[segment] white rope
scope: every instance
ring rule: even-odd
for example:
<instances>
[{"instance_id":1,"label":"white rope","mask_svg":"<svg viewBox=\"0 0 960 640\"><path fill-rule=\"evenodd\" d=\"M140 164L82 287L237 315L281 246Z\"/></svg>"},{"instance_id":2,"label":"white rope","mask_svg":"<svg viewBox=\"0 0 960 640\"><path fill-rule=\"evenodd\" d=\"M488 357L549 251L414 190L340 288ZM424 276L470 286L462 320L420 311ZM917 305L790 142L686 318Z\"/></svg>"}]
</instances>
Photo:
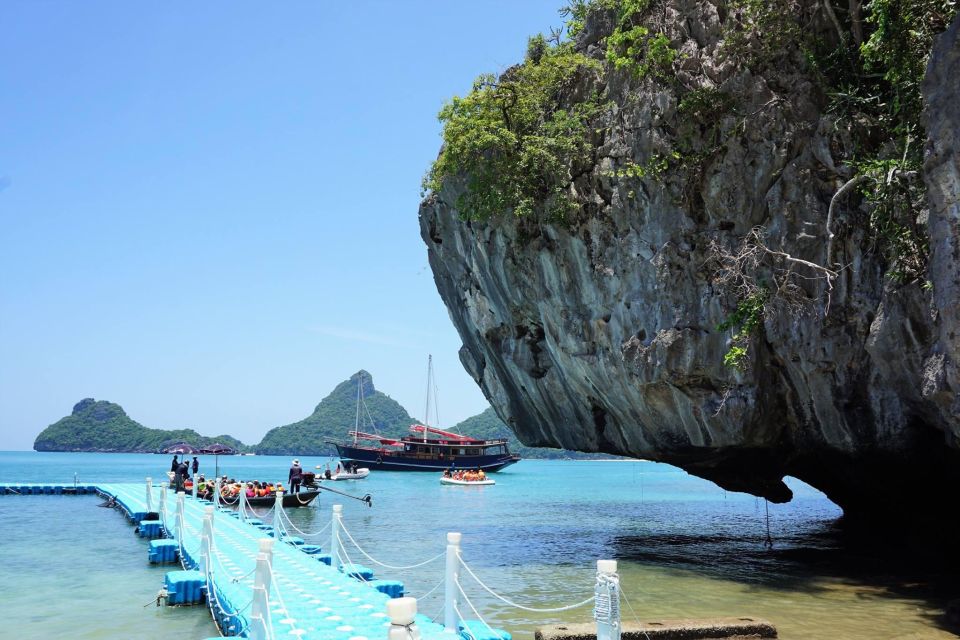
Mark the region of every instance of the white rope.
<instances>
[{"instance_id":1,"label":"white rope","mask_svg":"<svg viewBox=\"0 0 960 640\"><path fill-rule=\"evenodd\" d=\"M337 537L340 549L347 561L347 564L356 566L350 558L345 546L338 534ZM359 573L353 575L355 575L361 582L365 584L371 582Z\"/></svg>"},{"instance_id":2,"label":"white rope","mask_svg":"<svg viewBox=\"0 0 960 640\"><path fill-rule=\"evenodd\" d=\"M318 536L322 534L330 527L332 520L327 523L323 528L316 532L310 533L305 532L298 528L292 521L287 513L283 510L282 514L287 520L285 527L288 525L291 527L302 536L307 537L313 537Z\"/></svg>"},{"instance_id":3,"label":"white rope","mask_svg":"<svg viewBox=\"0 0 960 640\"><path fill-rule=\"evenodd\" d=\"M289 617L291 614L284 601L282 595L279 583L276 576L273 571L272 562L268 564L271 576L271 582L277 595L277 599L283 611L285 612L289 619L293 620L294 624L292 624L293 630L301 631L300 629L296 624L296 620ZM271 628L271 637L273 632L272 625L272 615L269 616Z\"/></svg>"},{"instance_id":4,"label":"white rope","mask_svg":"<svg viewBox=\"0 0 960 640\"><path fill-rule=\"evenodd\" d=\"M455 583L464 599L479 621L490 631L491 635L502 640L503 638L496 630L492 628L480 614L466 595L462 587L456 579ZM465 620L465 616L460 611L454 602L454 610L456 611L458 618L461 622ZM476 636L465 626L464 631L468 636L469 634L471 640L477 640Z\"/></svg>"},{"instance_id":5,"label":"white rope","mask_svg":"<svg viewBox=\"0 0 960 640\"><path fill-rule=\"evenodd\" d=\"M387 564L379 561L372 557L363 550L350 533L348 529L341 523L341 529L347 536L357 549L368 559L372 562L386 568L397 570L406 570L421 567L431 563L439 559L445 555L445 552L442 552L436 556L425 561L413 565L403 566L396 566Z\"/></svg>"},{"instance_id":6,"label":"white rope","mask_svg":"<svg viewBox=\"0 0 960 640\"><path fill-rule=\"evenodd\" d=\"M507 599L495 592L483 582L463 560L461 555L457 554L461 565L467 571L482 588L495 597L510 606L526 611L534 613L555 613L575 609L586 605L594 601L594 596L575 604L562 607L541 609L528 607L518 604Z\"/></svg>"},{"instance_id":7,"label":"white rope","mask_svg":"<svg viewBox=\"0 0 960 640\"><path fill-rule=\"evenodd\" d=\"M638 615L627 597L625 592L622 587L622 582L620 585L620 593L623 597L635 620L638 624L642 624L640 619Z\"/></svg>"},{"instance_id":8,"label":"white rope","mask_svg":"<svg viewBox=\"0 0 960 640\"><path fill-rule=\"evenodd\" d=\"M417 597L418 600L422 600L428 597L442 585L444 584L445 580L441 579L441 581L427 592L422 595Z\"/></svg>"}]
</instances>

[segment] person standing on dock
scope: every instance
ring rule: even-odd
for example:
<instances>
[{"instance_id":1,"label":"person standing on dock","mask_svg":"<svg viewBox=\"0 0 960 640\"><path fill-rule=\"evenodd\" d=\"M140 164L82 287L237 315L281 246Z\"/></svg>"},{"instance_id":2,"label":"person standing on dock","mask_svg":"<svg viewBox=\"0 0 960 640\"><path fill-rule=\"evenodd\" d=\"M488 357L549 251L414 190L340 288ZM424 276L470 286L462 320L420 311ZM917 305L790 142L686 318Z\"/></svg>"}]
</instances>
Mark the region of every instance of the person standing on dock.
<instances>
[{"instance_id":1,"label":"person standing on dock","mask_svg":"<svg viewBox=\"0 0 960 640\"><path fill-rule=\"evenodd\" d=\"M189 473L189 467L185 459L176 467L175 484L177 492L184 491L184 483Z\"/></svg>"},{"instance_id":2,"label":"person standing on dock","mask_svg":"<svg viewBox=\"0 0 960 640\"><path fill-rule=\"evenodd\" d=\"M173 458L170 471L176 473L179 466L178 455L174 455Z\"/></svg>"},{"instance_id":3,"label":"person standing on dock","mask_svg":"<svg viewBox=\"0 0 960 640\"><path fill-rule=\"evenodd\" d=\"M198 458L194 455L192 462L192 471L194 476L196 476L198 472L199 467L199 463Z\"/></svg>"},{"instance_id":4,"label":"person standing on dock","mask_svg":"<svg viewBox=\"0 0 960 640\"><path fill-rule=\"evenodd\" d=\"M288 481L290 485L290 492L295 493L299 492L302 476L302 469L298 459L294 459L288 475Z\"/></svg>"}]
</instances>

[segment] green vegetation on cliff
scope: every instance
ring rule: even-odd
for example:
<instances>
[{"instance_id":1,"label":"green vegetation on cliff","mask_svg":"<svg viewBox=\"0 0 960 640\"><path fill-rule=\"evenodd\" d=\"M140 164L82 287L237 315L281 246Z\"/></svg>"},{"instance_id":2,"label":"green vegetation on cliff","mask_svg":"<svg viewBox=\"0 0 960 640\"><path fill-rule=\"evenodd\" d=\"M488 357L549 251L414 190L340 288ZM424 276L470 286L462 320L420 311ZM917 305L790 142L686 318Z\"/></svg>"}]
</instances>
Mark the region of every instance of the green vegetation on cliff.
<instances>
[{"instance_id":1,"label":"green vegetation on cliff","mask_svg":"<svg viewBox=\"0 0 960 640\"><path fill-rule=\"evenodd\" d=\"M192 429L168 430L147 428L130 418L119 404L87 398L76 404L71 414L50 425L37 436L33 448L38 451L89 451L112 452L156 452L166 446L179 442L184 442L199 447L218 442L243 451L249 450L242 442L230 436L224 435L212 437L202 436Z\"/></svg>"},{"instance_id":2,"label":"green vegetation on cliff","mask_svg":"<svg viewBox=\"0 0 960 640\"><path fill-rule=\"evenodd\" d=\"M556 99L575 83L579 74L596 72L600 67L597 62L574 50L570 43L552 46L540 35L529 41L527 60L498 76L486 73L475 80L472 91L466 97L455 97L443 107L438 117L444 126L442 151L424 180L424 189L439 193L446 179L466 179L468 187L455 205L466 219L485 219L507 212L520 216L541 212L550 219L564 220L577 208L568 192L576 171L591 167L593 148L591 121L603 108L597 96L588 96L573 105L559 105Z\"/></svg>"},{"instance_id":3,"label":"green vegetation on cliff","mask_svg":"<svg viewBox=\"0 0 960 640\"><path fill-rule=\"evenodd\" d=\"M400 404L385 394L375 389L371 374L361 370L339 385L318 404L311 415L295 423L271 429L254 449L260 455L335 455L335 448L327 441L344 441L347 437L347 432L354 428L356 418L358 377L363 376L362 394L368 414L361 417L361 431L372 431L393 437L405 435L409 427L415 421Z\"/></svg>"}]
</instances>

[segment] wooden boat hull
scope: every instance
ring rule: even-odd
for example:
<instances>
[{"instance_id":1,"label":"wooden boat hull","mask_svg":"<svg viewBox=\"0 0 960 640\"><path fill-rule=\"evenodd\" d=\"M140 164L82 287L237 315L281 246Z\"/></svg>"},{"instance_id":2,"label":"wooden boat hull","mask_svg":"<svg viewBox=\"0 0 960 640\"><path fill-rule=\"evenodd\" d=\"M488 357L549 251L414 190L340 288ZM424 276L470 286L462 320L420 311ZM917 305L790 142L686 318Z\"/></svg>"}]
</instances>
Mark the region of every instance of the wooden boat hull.
<instances>
[{"instance_id":1,"label":"wooden boat hull","mask_svg":"<svg viewBox=\"0 0 960 640\"><path fill-rule=\"evenodd\" d=\"M285 493L282 500L282 504L284 508L292 508L308 506L319 494L320 490L306 490L295 493ZM274 496L266 496L264 497L246 498L247 504L255 508L271 508L277 500ZM235 498L228 500L221 498L220 503L229 506L237 506L239 503L239 499Z\"/></svg>"},{"instance_id":2,"label":"wooden boat hull","mask_svg":"<svg viewBox=\"0 0 960 640\"><path fill-rule=\"evenodd\" d=\"M379 451L375 449L345 445L334 443L338 450L339 457L344 464L362 466L372 470L399 471L430 471L437 472L452 468L459 469L481 469L488 473L497 471L519 461L519 457L511 454L467 456L460 456L454 460L447 458L425 458L398 452Z\"/></svg>"},{"instance_id":3,"label":"wooden boat hull","mask_svg":"<svg viewBox=\"0 0 960 640\"><path fill-rule=\"evenodd\" d=\"M458 480L453 478L441 477L440 480L441 484L460 486L487 486L496 484L495 480L491 479L479 480L474 481Z\"/></svg>"}]
</instances>

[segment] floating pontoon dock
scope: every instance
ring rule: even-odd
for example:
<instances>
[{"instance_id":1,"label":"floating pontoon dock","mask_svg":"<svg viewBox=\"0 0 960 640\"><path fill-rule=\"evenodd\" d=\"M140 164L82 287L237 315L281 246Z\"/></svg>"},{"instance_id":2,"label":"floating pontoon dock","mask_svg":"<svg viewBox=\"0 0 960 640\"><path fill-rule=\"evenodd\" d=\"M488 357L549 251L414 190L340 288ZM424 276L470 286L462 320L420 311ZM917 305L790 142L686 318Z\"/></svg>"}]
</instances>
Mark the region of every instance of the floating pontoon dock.
<instances>
[{"instance_id":1,"label":"floating pontoon dock","mask_svg":"<svg viewBox=\"0 0 960 640\"><path fill-rule=\"evenodd\" d=\"M145 484L45 485L0 484L0 495L33 495L96 494L114 503L137 527L138 534L151 539L148 560L155 563L180 562L184 569L166 573L164 592L168 605L207 603L223 634L261 639L378 640L400 632L405 639L413 622L424 640L483 640L510 639L509 633L488 629L484 634L471 631L481 623L457 619L451 632L423 615L416 615L416 600L403 597L403 583L390 580L373 580L373 570L350 562L341 541L341 507L335 504L329 528L330 553L321 553L321 548L287 533L282 513L273 508L273 522L264 522L242 510L215 508L211 503L149 483Z\"/></svg>"}]
</instances>

